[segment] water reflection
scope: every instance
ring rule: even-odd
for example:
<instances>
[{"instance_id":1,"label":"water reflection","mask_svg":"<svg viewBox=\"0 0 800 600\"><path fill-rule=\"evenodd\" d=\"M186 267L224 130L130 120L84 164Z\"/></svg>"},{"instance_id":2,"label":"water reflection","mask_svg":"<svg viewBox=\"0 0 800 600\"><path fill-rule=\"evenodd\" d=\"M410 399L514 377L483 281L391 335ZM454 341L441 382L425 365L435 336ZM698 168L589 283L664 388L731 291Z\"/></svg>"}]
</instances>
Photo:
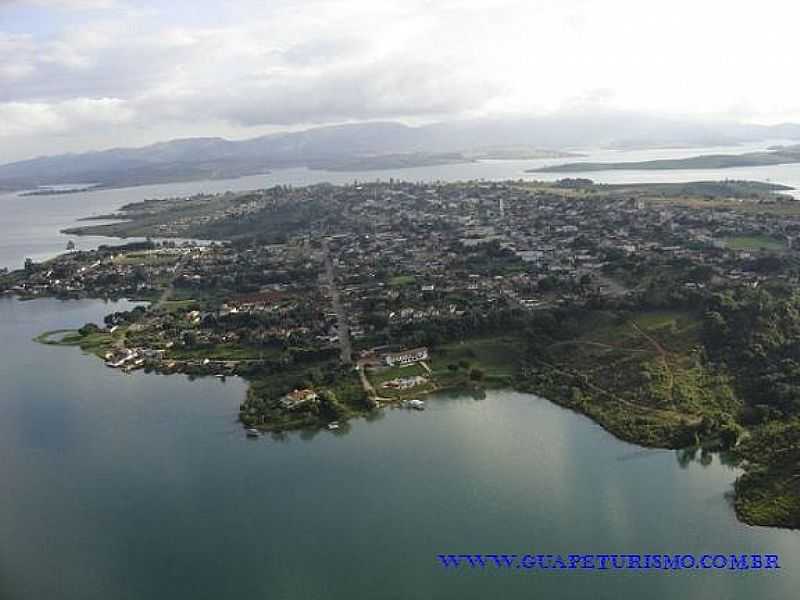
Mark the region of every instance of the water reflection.
<instances>
[{"instance_id":1,"label":"water reflection","mask_svg":"<svg viewBox=\"0 0 800 600\"><path fill-rule=\"evenodd\" d=\"M657 449L643 448L644 449L635 450L622 455L617 458L617 460L622 462L636 460L652 458L656 457L665 452L670 452L667 450L661 450Z\"/></svg>"},{"instance_id":2,"label":"water reflection","mask_svg":"<svg viewBox=\"0 0 800 600\"><path fill-rule=\"evenodd\" d=\"M312 441L319 433L321 429L315 428L305 429L300 431L298 435L299 439L306 442Z\"/></svg>"},{"instance_id":3,"label":"water reflection","mask_svg":"<svg viewBox=\"0 0 800 600\"><path fill-rule=\"evenodd\" d=\"M736 475L720 458L700 469L684 468L691 463L704 464L702 450L667 451L645 450L616 440L591 421L534 396L505 391L488 391L483 399L447 394L431 397L427 411L382 410L332 431L276 433L249 441L235 421L246 383L236 377L219 386L213 380L140 374L126 379L76 350L31 343L37 333L100 318L110 310L103 303L0 300L0 336L6 348L0 371L0 479L8 493L0 495L0 597L71 600L239 598L431 598L455 600L501 597L727 600L795 597L800 574L789 567L768 575L718 573L525 575L479 572L443 573L432 558L440 552L777 552L788 561L800 553L800 533L740 525L724 499Z\"/></svg>"},{"instance_id":4,"label":"water reflection","mask_svg":"<svg viewBox=\"0 0 800 600\"><path fill-rule=\"evenodd\" d=\"M678 465L683 469L688 468L693 462L705 467L713 465L715 456L721 466L725 466L731 468L737 467L739 461L737 457L732 453L728 451L719 451L700 446L693 446L675 450L675 455Z\"/></svg>"}]
</instances>

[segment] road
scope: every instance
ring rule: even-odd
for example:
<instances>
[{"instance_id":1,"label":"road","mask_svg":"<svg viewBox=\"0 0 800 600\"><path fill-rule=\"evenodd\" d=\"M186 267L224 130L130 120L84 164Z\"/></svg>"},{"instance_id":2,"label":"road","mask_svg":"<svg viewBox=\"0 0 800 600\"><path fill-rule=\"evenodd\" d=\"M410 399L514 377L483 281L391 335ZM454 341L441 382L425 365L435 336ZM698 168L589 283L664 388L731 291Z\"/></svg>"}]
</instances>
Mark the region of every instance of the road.
<instances>
[{"instance_id":1,"label":"road","mask_svg":"<svg viewBox=\"0 0 800 600\"><path fill-rule=\"evenodd\" d=\"M167 301L171 299L175 291L175 281L181 272L181 268L184 266L191 254L190 252L180 257L174 268L175 277L172 279L159 298L150 308L150 310L157 310L163 307Z\"/></svg>"},{"instance_id":2,"label":"road","mask_svg":"<svg viewBox=\"0 0 800 600\"><path fill-rule=\"evenodd\" d=\"M174 268L175 277L171 280L169 284L163 291L157 301L149 305L147 309L150 312L156 311L162 308L166 302L170 300L174 294L175 290L175 280L180 273L182 267L188 259L187 258L191 253L184 255L179 259ZM113 348L118 351L124 350L126 338L123 335L114 337Z\"/></svg>"},{"instance_id":3,"label":"road","mask_svg":"<svg viewBox=\"0 0 800 600\"><path fill-rule=\"evenodd\" d=\"M352 363L352 349L348 321L345 309L342 303L339 291L336 285L334 268L327 241L326 240L323 244L325 256L324 260L326 276L331 295L332 304L337 317L337 332L340 349L340 356L342 364L349 365Z\"/></svg>"}]
</instances>

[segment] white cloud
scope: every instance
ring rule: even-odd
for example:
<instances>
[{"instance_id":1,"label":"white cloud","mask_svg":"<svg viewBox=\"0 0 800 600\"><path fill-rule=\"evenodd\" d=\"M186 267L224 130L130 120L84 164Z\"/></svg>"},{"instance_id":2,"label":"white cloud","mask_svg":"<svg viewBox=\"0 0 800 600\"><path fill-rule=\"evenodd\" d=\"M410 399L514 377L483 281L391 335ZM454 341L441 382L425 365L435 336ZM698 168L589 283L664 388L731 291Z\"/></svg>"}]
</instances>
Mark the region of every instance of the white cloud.
<instances>
[{"instance_id":1,"label":"white cloud","mask_svg":"<svg viewBox=\"0 0 800 600\"><path fill-rule=\"evenodd\" d=\"M405 0L295 0L219 2L178 0L153 6L139 3L137 9L107 0L29 0L44 6L77 9L106 8L76 21L48 23L48 32L4 33L0 23L0 104L7 119L63 123L69 104L115 98L115 111L124 108L129 132L146 130L163 139L191 124L199 136L223 122L234 128L381 118L420 119L493 112L534 113L568 109L625 109L677 114L732 116L768 122L800 117L800 91L794 77L795 31L800 4L775 0L764 0L757 4L716 1L674 0L670 3L612 0L600 3L583 0ZM5 131L29 131L26 123L4 122ZM14 15L14 3L2 0L4 18ZM97 111L99 124L109 117ZM85 126L92 114L79 121Z\"/></svg>"},{"instance_id":2,"label":"white cloud","mask_svg":"<svg viewBox=\"0 0 800 600\"><path fill-rule=\"evenodd\" d=\"M112 7L116 4L115 0L0 0L0 6L25 5L60 8L75 10L107 9Z\"/></svg>"},{"instance_id":3,"label":"white cloud","mask_svg":"<svg viewBox=\"0 0 800 600\"><path fill-rule=\"evenodd\" d=\"M131 122L135 113L123 100L112 98L78 98L56 103L34 103L14 102L0 103L0 137L29 136L52 134L62 135L72 133L90 133L97 128L125 124Z\"/></svg>"}]
</instances>

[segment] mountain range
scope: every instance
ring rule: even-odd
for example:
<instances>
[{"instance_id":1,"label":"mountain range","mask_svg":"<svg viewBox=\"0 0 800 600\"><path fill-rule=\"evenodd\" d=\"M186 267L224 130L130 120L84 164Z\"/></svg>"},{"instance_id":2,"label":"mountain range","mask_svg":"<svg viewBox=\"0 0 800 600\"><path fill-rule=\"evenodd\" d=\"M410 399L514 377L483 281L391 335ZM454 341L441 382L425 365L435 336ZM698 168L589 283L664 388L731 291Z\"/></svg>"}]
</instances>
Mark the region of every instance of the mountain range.
<instances>
[{"instance_id":1,"label":"mountain range","mask_svg":"<svg viewBox=\"0 0 800 600\"><path fill-rule=\"evenodd\" d=\"M469 161L481 158L538 158L570 156L565 149L606 147L625 148L725 145L774 139L800 140L800 124L786 124L769 126L728 122L668 118L620 112L601 114L556 114L542 117L469 119L414 126L391 122L372 122L319 127L237 141L213 137L178 139L136 148L120 148L76 154L65 154L41 157L0 165L0 190L32 189L42 186L89 184L102 187L119 187L195 179L224 178L263 173L283 167L304 167L333 170L354 170L383 169Z\"/></svg>"}]
</instances>

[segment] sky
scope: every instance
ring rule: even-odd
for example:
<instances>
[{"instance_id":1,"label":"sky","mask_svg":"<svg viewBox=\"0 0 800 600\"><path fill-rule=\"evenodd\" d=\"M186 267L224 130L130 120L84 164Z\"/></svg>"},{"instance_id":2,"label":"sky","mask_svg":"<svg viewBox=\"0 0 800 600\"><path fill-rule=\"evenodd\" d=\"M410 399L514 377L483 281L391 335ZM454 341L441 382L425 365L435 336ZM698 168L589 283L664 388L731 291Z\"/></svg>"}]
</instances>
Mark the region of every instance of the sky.
<instances>
[{"instance_id":1,"label":"sky","mask_svg":"<svg viewBox=\"0 0 800 600\"><path fill-rule=\"evenodd\" d=\"M617 110L762 123L800 122L800 83L795 74L800 3L784 1L645 0L229 0L223 3L206 0L0 0L0 163L41 155L144 144L179 137L220 136L238 139L323 124L392 119L412 124L459 118Z\"/></svg>"}]
</instances>

